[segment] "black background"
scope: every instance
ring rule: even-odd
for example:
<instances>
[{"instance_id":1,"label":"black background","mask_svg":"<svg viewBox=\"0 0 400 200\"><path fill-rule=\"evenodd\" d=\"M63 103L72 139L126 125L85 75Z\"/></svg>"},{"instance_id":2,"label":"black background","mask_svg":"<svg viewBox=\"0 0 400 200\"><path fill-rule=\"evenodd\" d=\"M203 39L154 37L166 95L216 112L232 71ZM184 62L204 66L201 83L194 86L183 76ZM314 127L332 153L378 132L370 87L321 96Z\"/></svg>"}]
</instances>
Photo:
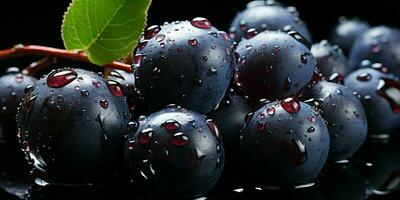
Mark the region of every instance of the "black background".
<instances>
[{"instance_id":1,"label":"black background","mask_svg":"<svg viewBox=\"0 0 400 200\"><path fill-rule=\"evenodd\" d=\"M64 11L65 11L70 1L62 0L39 1L19 0L3 0L0 6L0 48L4 49L12 46L17 43L30 44L38 44L52 46L62 48L63 44L61 39L60 28ZM394 26L399 26L400 22L400 10L396 5L396 1L386 1L384 0L371 2L367 1L360 2L349 0L316 1L294 0L280 0L284 4L297 7L300 12L300 16L308 25L313 35L314 40L318 41L325 38L340 16L352 17L357 16L361 19L366 20L373 25L377 25L384 24ZM184 1L172 0L153 0L149 15L149 25L156 24L161 24L166 21L170 21L190 19L197 16L202 16L210 19L215 26L222 30L227 30L231 20L239 10L243 10L249 0L204 0L194 1L188 0Z\"/></svg>"}]
</instances>

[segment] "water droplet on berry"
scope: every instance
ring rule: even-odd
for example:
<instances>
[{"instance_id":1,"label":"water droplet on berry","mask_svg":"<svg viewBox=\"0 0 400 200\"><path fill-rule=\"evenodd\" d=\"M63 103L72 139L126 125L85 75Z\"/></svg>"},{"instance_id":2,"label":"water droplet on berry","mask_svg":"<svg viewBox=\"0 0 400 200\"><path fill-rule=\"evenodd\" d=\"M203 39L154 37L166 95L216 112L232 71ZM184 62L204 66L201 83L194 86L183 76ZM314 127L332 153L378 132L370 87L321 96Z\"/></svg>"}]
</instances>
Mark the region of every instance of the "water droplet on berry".
<instances>
[{"instance_id":1,"label":"water droplet on berry","mask_svg":"<svg viewBox=\"0 0 400 200\"><path fill-rule=\"evenodd\" d=\"M265 123L266 122L262 121L258 123L257 124L256 129L258 132L262 132L265 131Z\"/></svg>"},{"instance_id":2,"label":"water droplet on berry","mask_svg":"<svg viewBox=\"0 0 400 200\"><path fill-rule=\"evenodd\" d=\"M129 121L131 122L128 122L126 130L129 132L127 133L131 133L135 131L136 131L139 126L137 125L139 124L133 121Z\"/></svg>"},{"instance_id":3,"label":"water droplet on berry","mask_svg":"<svg viewBox=\"0 0 400 200\"><path fill-rule=\"evenodd\" d=\"M257 29L253 28L252 28L248 30L247 30L246 34L246 38L249 39L250 39L256 36L258 33Z\"/></svg>"},{"instance_id":4,"label":"water droplet on berry","mask_svg":"<svg viewBox=\"0 0 400 200\"><path fill-rule=\"evenodd\" d=\"M109 108L108 107L108 101L104 100L100 100L100 106L105 109Z\"/></svg>"},{"instance_id":5,"label":"water droplet on berry","mask_svg":"<svg viewBox=\"0 0 400 200\"><path fill-rule=\"evenodd\" d=\"M334 73L327 79L331 82L332 82L340 84L344 84L344 76L338 73Z\"/></svg>"},{"instance_id":6,"label":"water droplet on berry","mask_svg":"<svg viewBox=\"0 0 400 200\"><path fill-rule=\"evenodd\" d=\"M143 130L138 134L138 142L143 145L149 144L151 140L153 133L154 130L151 128L147 128Z\"/></svg>"},{"instance_id":7,"label":"water droplet on berry","mask_svg":"<svg viewBox=\"0 0 400 200\"><path fill-rule=\"evenodd\" d=\"M141 54L137 54L134 56L133 63L134 67L139 67L140 66L143 59L143 55Z\"/></svg>"},{"instance_id":8,"label":"water droplet on berry","mask_svg":"<svg viewBox=\"0 0 400 200\"><path fill-rule=\"evenodd\" d=\"M266 110L268 115L271 116L273 116L275 113L275 108L273 107L268 107L270 108L266 108L268 109Z\"/></svg>"},{"instance_id":9,"label":"water droplet on berry","mask_svg":"<svg viewBox=\"0 0 400 200\"><path fill-rule=\"evenodd\" d=\"M172 144L179 147L188 145L189 143L190 145L190 141L188 137L189 136L184 135L182 132L179 132L172 135L174 136L168 141Z\"/></svg>"},{"instance_id":10,"label":"water droplet on berry","mask_svg":"<svg viewBox=\"0 0 400 200\"><path fill-rule=\"evenodd\" d=\"M110 92L115 96L120 97L124 96L122 89L119 83L115 81L109 80L108 82L107 80L107 85Z\"/></svg>"},{"instance_id":11,"label":"water droplet on berry","mask_svg":"<svg viewBox=\"0 0 400 200\"><path fill-rule=\"evenodd\" d=\"M301 63L306 64L307 64L308 58L307 60L307 55L305 54L301 54L300 57Z\"/></svg>"},{"instance_id":12,"label":"water droplet on berry","mask_svg":"<svg viewBox=\"0 0 400 200\"><path fill-rule=\"evenodd\" d=\"M92 80L93 87L94 85L97 89L98 88L102 85L101 84L99 81L95 80L93 82Z\"/></svg>"},{"instance_id":13,"label":"water droplet on berry","mask_svg":"<svg viewBox=\"0 0 400 200\"><path fill-rule=\"evenodd\" d=\"M284 109L285 110L289 113L294 114L300 111L301 107L301 106L298 100L297 100L293 98L289 97L290 98L286 98L282 100L280 104L281 104L281 105Z\"/></svg>"},{"instance_id":14,"label":"water droplet on berry","mask_svg":"<svg viewBox=\"0 0 400 200\"><path fill-rule=\"evenodd\" d=\"M50 87L55 88L59 88L64 86L70 83L76 79L77 77L77 73L74 71L69 69L65 69L60 71L51 73L47 78L47 85Z\"/></svg>"},{"instance_id":15,"label":"water droplet on berry","mask_svg":"<svg viewBox=\"0 0 400 200\"><path fill-rule=\"evenodd\" d=\"M137 46L137 47L139 50L143 50L147 45L148 44L148 40L143 40L139 42Z\"/></svg>"},{"instance_id":16,"label":"water droplet on berry","mask_svg":"<svg viewBox=\"0 0 400 200\"><path fill-rule=\"evenodd\" d=\"M392 109L392 112L398 114L400 113L400 83L399 83L394 80L385 78L381 78L383 79L380 79L377 88L377 94L382 97L386 99L389 103Z\"/></svg>"},{"instance_id":17,"label":"water droplet on berry","mask_svg":"<svg viewBox=\"0 0 400 200\"><path fill-rule=\"evenodd\" d=\"M371 75L368 73L361 73L363 74L359 74L357 77L357 80L365 82L365 81L369 81L371 79Z\"/></svg>"},{"instance_id":18,"label":"water droplet on berry","mask_svg":"<svg viewBox=\"0 0 400 200\"><path fill-rule=\"evenodd\" d=\"M220 136L219 130L218 127L214 121L215 120L209 119L207 119L207 125L211 131L215 136L217 138L221 137Z\"/></svg>"},{"instance_id":19,"label":"water droplet on berry","mask_svg":"<svg viewBox=\"0 0 400 200\"><path fill-rule=\"evenodd\" d=\"M150 39L152 38L160 32L161 28L161 27L157 25L153 25L153 26L148 27L145 32L144 34L144 38L146 39Z\"/></svg>"},{"instance_id":20,"label":"water droplet on berry","mask_svg":"<svg viewBox=\"0 0 400 200\"><path fill-rule=\"evenodd\" d=\"M86 90L82 90L81 93L82 96L88 96L89 94L90 93Z\"/></svg>"},{"instance_id":21,"label":"water droplet on berry","mask_svg":"<svg viewBox=\"0 0 400 200\"><path fill-rule=\"evenodd\" d=\"M315 128L311 126L307 129L308 130L306 131L310 133L315 131Z\"/></svg>"},{"instance_id":22,"label":"water droplet on berry","mask_svg":"<svg viewBox=\"0 0 400 200\"><path fill-rule=\"evenodd\" d=\"M166 120L162 125L167 132L173 132L179 129L180 127L179 121L178 123L176 120L170 119L168 120Z\"/></svg>"},{"instance_id":23,"label":"water droplet on berry","mask_svg":"<svg viewBox=\"0 0 400 200\"><path fill-rule=\"evenodd\" d=\"M248 123L252 120L254 114L255 113L251 112L247 114L246 114L245 118L245 122Z\"/></svg>"},{"instance_id":24,"label":"water droplet on berry","mask_svg":"<svg viewBox=\"0 0 400 200\"><path fill-rule=\"evenodd\" d=\"M381 49L381 45L379 44L372 44L371 46L373 54L374 53L379 53Z\"/></svg>"},{"instance_id":25,"label":"water droplet on berry","mask_svg":"<svg viewBox=\"0 0 400 200\"><path fill-rule=\"evenodd\" d=\"M195 39L189 39L188 42L188 44L192 46L196 46L198 43L199 42Z\"/></svg>"},{"instance_id":26,"label":"water droplet on berry","mask_svg":"<svg viewBox=\"0 0 400 200\"><path fill-rule=\"evenodd\" d=\"M252 50L252 45L248 44L247 46L246 44L246 50L248 50L248 51Z\"/></svg>"},{"instance_id":27,"label":"water droplet on berry","mask_svg":"<svg viewBox=\"0 0 400 200\"><path fill-rule=\"evenodd\" d=\"M157 42L161 42L165 39L165 35L164 34L160 34L156 36L155 39Z\"/></svg>"},{"instance_id":28,"label":"water droplet on berry","mask_svg":"<svg viewBox=\"0 0 400 200\"><path fill-rule=\"evenodd\" d=\"M201 17L197 17L191 20L191 25L198 28L205 29L210 29L212 28L212 24L208 19Z\"/></svg>"}]
</instances>

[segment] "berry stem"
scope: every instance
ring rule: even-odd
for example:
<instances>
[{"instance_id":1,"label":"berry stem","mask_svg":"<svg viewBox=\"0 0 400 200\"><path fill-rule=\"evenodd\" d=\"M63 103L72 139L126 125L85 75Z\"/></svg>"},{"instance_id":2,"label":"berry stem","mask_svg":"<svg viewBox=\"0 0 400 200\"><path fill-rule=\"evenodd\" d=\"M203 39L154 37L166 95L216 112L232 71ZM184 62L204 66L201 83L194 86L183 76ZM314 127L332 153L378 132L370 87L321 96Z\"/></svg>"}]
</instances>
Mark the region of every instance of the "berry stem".
<instances>
[{"instance_id":1,"label":"berry stem","mask_svg":"<svg viewBox=\"0 0 400 200\"><path fill-rule=\"evenodd\" d=\"M34 45L25 45L19 44L10 49L0 50L0 59L4 59L12 57L18 57L26 55L40 55L50 57L61 58L65 58L84 62L91 63L88 57L85 53L81 52L71 51L50 47ZM132 72L132 69L130 65L119 62L112 62L103 66L111 68L123 70L128 72ZM32 71L34 69L27 69Z\"/></svg>"}]
</instances>

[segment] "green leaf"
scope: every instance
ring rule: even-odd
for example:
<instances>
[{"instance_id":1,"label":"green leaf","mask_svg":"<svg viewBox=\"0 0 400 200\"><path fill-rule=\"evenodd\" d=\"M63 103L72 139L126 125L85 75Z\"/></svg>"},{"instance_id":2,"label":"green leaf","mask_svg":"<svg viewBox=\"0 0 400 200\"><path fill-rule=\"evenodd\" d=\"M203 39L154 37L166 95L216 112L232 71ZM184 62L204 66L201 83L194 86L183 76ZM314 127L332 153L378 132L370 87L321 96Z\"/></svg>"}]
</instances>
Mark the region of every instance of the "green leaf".
<instances>
[{"instance_id":1,"label":"green leaf","mask_svg":"<svg viewBox=\"0 0 400 200\"><path fill-rule=\"evenodd\" d=\"M62 28L62 36L65 48L69 50L80 51L84 51L88 56L91 62L98 65L103 65L116 60L130 53L136 45L141 33L146 25L147 13L151 0L73 0L64 16Z\"/></svg>"}]
</instances>

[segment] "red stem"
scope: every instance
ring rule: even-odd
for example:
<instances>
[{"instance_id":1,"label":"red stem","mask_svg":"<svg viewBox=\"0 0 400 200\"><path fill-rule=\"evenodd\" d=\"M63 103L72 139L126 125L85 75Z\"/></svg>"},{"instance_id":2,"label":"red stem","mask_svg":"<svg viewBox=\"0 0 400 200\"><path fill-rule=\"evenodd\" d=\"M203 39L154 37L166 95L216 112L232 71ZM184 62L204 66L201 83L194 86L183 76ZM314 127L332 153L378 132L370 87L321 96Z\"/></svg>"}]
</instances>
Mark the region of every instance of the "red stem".
<instances>
[{"instance_id":1,"label":"red stem","mask_svg":"<svg viewBox=\"0 0 400 200\"><path fill-rule=\"evenodd\" d=\"M87 55L82 52L78 52L70 51L62 49L55 48L43 46L33 45L17 45L12 48L3 50L0 50L0 59L4 59L12 57L18 57L26 55L40 55L50 57L61 58L65 58L85 62L90 63L89 59L88 59ZM104 67L108 67L110 68L123 70L128 72L132 72L132 69L130 65L119 62L113 62L108 64L104 65Z\"/></svg>"}]
</instances>

